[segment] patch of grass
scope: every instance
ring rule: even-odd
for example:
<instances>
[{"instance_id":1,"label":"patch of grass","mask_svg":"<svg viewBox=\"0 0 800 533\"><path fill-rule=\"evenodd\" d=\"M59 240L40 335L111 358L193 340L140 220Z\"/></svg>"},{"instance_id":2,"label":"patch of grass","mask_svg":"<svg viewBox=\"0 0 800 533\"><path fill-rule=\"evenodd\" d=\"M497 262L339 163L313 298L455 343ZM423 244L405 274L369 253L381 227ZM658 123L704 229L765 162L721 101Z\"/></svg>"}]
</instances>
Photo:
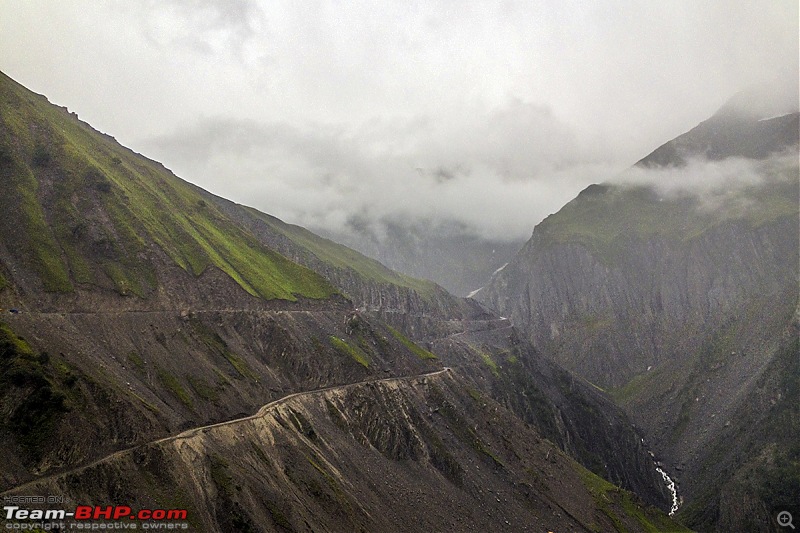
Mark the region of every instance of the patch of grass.
<instances>
[{"instance_id":1,"label":"patch of grass","mask_svg":"<svg viewBox=\"0 0 800 533\"><path fill-rule=\"evenodd\" d=\"M798 197L796 180L785 179L785 175L797 176L797 164L773 168L764 162L765 185L734 192L727 191L714 200L719 204L712 210L690 195L668 197L648 187L627 187L603 185L593 185L567 204L557 213L546 218L537 228L537 234L545 244L575 243L585 246L602 262L613 265L618 262L631 236L644 240L657 236L678 241L692 240L723 224L737 222L756 227L787 217L798 217ZM597 326L603 326L602 320Z\"/></svg>"},{"instance_id":2,"label":"patch of grass","mask_svg":"<svg viewBox=\"0 0 800 533\"><path fill-rule=\"evenodd\" d=\"M204 400L212 402L217 402L219 399L219 388L210 385L201 377L187 376L187 381L197 395Z\"/></svg>"},{"instance_id":3,"label":"patch of grass","mask_svg":"<svg viewBox=\"0 0 800 533\"><path fill-rule=\"evenodd\" d=\"M649 533L676 532L690 532L690 530L678 524L672 520L664 513L650 506L647 506L635 500L634 496L627 492L623 492L621 504L624 513L628 516L636 519L644 530Z\"/></svg>"},{"instance_id":4,"label":"patch of grass","mask_svg":"<svg viewBox=\"0 0 800 533\"><path fill-rule=\"evenodd\" d=\"M157 367L156 371L159 378L163 385L177 398L187 407L191 409L193 408L193 401L191 397L181 384L177 378L165 370Z\"/></svg>"},{"instance_id":5,"label":"patch of grass","mask_svg":"<svg viewBox=\"0 0 800 533\"><path fill-rule=\"evenodd\" d=\"M399 341L414 354L421 359L426 360L433 360L437 359L437 356L431 352L422 348L408 338L397 330L387 325L387 328L392 334Z\"/></svg>"},{"instance_id":6,"label":"patch of grass","mask_svg":"<svg viewBox=\"0 0 800 533\"><path fill-rule=\"evenodd\" d=\"M492 373L495 377L499 377L499 368L496 362L492 359L490 355L480 350L480 355L482 360L486 366L490 369Z\"/></svg>"},{"instance_id":7,"label":"patch of grass","mask_svg":"<svg viewBox=\"0 0 800 533\"><path fill-rule=\"evenodd\" d=\"M130 352L128 355L128 359L130 362L138 371L143 372L145 368L145 362L138 354L134 352Z\"/></svg>"},{"instance_id":8,"label":"patch of grass","mask_svg":"<svg viewBox=\"0 0 800 533\"><path fill-rule=\"evenodd\" d=\"M634 377L627 383L621 387L615 388L608 391L617 404L625 406L627 402L633 399L641 397L641 394L648 389L650 380L657 376L657 371L652 371L649 373L640 374Z\"/></svg>"},{"instance_id":9,"label":"patch of grass","mask_svg":"<svg viewBox=\"0 0 800 533\"><path fill-rule=\"evenodd\" d=\"M482 396L478 390L472 388L468 388L467 391L470 396L474 401L478 402L482 402L483 400Z\"/></svg>"},{"instance_id":10,"label":"patch of grass","mask_svg":"<svg viewBox=\"0 0 800 533\"><path fill-rule=\"evenodd\" d=\"M610 505L615 498L620 489L575 462L574 466L580 475L584 485L590 493L599 509L610 519L616 532L627 532L627 530Z\"/></svg>"},{"instance_id":11,"label":"patch of grass","mask_svg":"<svg viewBox=\"0 0 800 533\"><path fill-rule=\"evenodd\" d=\"M620 489L611 483L578 464L576 462L575 467L586 487L593 496L600 497L604 497L609 492L618 492Z\"/></svg>"},{"instance_id":12,"label":"patch of grass","mask_svg":"<svg viewBox=\"0 0 800 533\"><path fill-rule=\"evenodd\" d=\"M19 206L23 215L23 224L27 231L27 246L29 247L34 264L38 271L46 292L71 292L73 288L65 265L61 258L60 249L53 236L36 195L38 188L38 182L29 170L22 173L23 179L19 186L18 193Z\"/></svg>"},{"instance_id":13,"label":"patch of grass","mask_svg":"<svg viewBox=\"0 0 800 533\"><path fill-rule=\"evenodd\" d=\"M1 273L0 275L0 291L9 285L8 281L5 278Z\"/></svg>"},{"instance_id":14,"label":"patch of grass","mask_svg":"<svg viewBox=\"0 0 800 533\"><path fill-rule=\"evenodd\" d=\"M45 150L44 144L49 142L47 138L49 127L39 119L28 120L18 114L15 106L3 106L0 112L0 129L11 134L0 139L3 145L4 160L0 168L0 176L4 184L3 194L0 198L0 204L6 224L12 224L16 239L15 249L11 252L21 252L38 273L46 292L70 292L72 288L67 270L61 258L61 254L38 199L39 183L33 171L41 172L42 168L49 165L50 155L48 150L48 164L27 163L35 156L36 150ZM30 130L35 126L37 139ZM18 147L13 147L5 143L15 143ZM0 97L4 97L3 91L0 89ZM16 136L20 129L24 130ZM34 156L28 156L32 151Z\"/></svg>"},{"instance_id":15,"label":"patch of grass","mask_svg":"<svg viewBox=\"0 0 800 533\"><path fill-rule=\"evenodd\" d=\"M329 339L332 346L343 355L350 357L360 364L365 368L368 368L370 363L370 357L359 347L350 344L344 340L334 336L330 336Z\"/></svg>"},{"instance_id":16,"label":"patch of grass","mask_svg":"<svg viewBox=\"0 0 800 533\"><path fill-rule=\"evenodd\" d=\"M120 264L108 262L103 265L103 269L112 281L120 295L127 296L134 294L140 297L144 297L144 291L141 285L135 278L131 277L128 273Z\"/></svg>"},{"instance_id":17,"label":"patch of grass","mask_svg":"<svg viewBox=\"0 0 800 533\"><path fill-rule=\"evenodd\" d=\"M196 319L192 319L191 323L195 331L206 346L215 353L220 355L231 365L241 378L250 379L254 381L258 381L258 376L242 358L230 350L224 339L215 331Z\"/></svg>"},{"instance_id":18,"label":"patch of grass","mask_svg":"<svg viewBox=\"0 0 800 533\"><path fill-rule=\"evenodd\" d=\"M251 208L246 208L250 215L263 222L275 231L285 236L319 260L341 270L348 271L354 271L366 279L407 288L414 290L424 299L430 301L437 291L437 287L433 282L417 279L397 273L389 269L379 262L349 248L318 236L304 228L286 223L276 218Z\"/></svg>"},{"instance_id":19,"label":"patch of grass","mask_svg":"<svg viewBox=\"0 0 800 533\"><path fill-rule=\"evenodd\" d=\"M255 381L258 381L258 376L242 358L229 350L226 350L223 354L228 362L229 362L241 377Z\"/></svg>"}]
</instances>

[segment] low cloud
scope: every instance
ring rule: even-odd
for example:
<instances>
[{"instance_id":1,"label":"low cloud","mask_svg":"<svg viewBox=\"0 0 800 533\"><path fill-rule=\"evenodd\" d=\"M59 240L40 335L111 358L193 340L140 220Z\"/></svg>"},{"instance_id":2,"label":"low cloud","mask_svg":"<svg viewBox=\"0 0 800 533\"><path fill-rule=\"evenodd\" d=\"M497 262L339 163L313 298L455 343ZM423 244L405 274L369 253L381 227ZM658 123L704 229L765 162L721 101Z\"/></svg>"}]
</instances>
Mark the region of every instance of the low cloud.
<instances>
[{"instance_id":1,"label":"low cloud","mask_svg":"<svg viewBox=\"0 0 800 533\"><path fill-rule=\"evenodd\" d=\"M486 238L508 241L527 239L534 225L576 195L585 185L602 180L620 169L620 164L603 159L591 139L581 138L552 114L548 108L514 100L503 107L489 110L475 109L449 117L373 120L355 129L343 126L266 124L245 120L207 119L174 134L149 140L146 147L157 159L169 156L175 171L212 190L224 181L224 195L295 223L336 233L368 232L380 238L387 225L409 225L423 219L433 226L454 228Z\"/></svg>"},{"instance_id":2,"label":"low cloud","mask_svg":"<svg viewBox=\"0 0 800 533\"><path fill-rule=\"evenodd\" d=\"M613 184L625 186L648 186L653 188L665 199L694 198L701 209L711 210L752 201L752 195L744 196L742 192L766 185L797 183L798 171L798 150L796 146L791 149L762 160L734 157L712 161L702 158L689 159L684 166L655 168L638 166L631 168L609 182Z\"/></svg>"},{"instance_id":3,"label":"low cloud","mask_svg":"<svg viewBox=\"0 0 800 533\"><path fill-rule=\"evenodd\" d=\"M667 140L688 131L743 88L785 75L796 87L783 95L797 100L797 2L590 2L573 5L550 1L434 2L296 2L285 0L116 0L92 3L31 0L6 3L0 22L0 68L19 82L78 112L85 120L135 149L161 161L179 175L221 195L306 226L352 231L353 219L377 234L393 222L424 221L428 227L505 239L526 239L537 222L563 205L588 184L606 181Z\"/></svg>"}]
</instances>

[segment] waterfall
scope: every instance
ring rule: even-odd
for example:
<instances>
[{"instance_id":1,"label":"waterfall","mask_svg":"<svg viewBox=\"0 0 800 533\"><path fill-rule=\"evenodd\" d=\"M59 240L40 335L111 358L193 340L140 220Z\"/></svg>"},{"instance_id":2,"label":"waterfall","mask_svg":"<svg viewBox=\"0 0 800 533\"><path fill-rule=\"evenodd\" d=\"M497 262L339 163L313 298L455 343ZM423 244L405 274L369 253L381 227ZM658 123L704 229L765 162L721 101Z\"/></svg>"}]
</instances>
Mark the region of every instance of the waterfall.
<instances>
[{"instance_id":1,"label":"waterfall","mask_svg":"<svg viewBox=\"0 0 800 533\"><path fill-rule=\"evenodd\" d=\"M672 479L663 469L656 465L656 471L661 475L669 490L672 496L672 502L669 514L672 517L678 509L680 504L677 492L677 488L675 483Z\"/></svg>"}]
</instances>

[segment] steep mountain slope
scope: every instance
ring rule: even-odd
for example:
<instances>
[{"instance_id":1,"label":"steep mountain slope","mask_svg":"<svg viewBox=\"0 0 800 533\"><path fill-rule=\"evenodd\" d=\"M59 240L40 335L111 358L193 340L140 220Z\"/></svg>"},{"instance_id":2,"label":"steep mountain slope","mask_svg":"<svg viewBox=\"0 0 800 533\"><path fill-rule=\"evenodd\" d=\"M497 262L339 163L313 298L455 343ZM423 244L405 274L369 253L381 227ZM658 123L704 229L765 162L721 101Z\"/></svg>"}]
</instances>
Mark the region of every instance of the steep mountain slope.
<instances>
[{"instance_id":1,"label":"steep mountain slope","mask_svg":"<svg viewBox=\"0 0 800 533\"><path fill-rule=\"evenodd\" d=\"M295 299L299 296L324 299L335 291L324 279L255 243L252 237L227 221L189 185L173 177L162 166L121 147L111 138L98 135L88 125L70 117L67 110L56 108L4 76L1 86L3 136L0 147L5 193L0 200L4 215L1 229L8 237L3 254L8 260L37 271L38 279L25 279L5 273L16 289L30 295L41 289L49 293L76 293L79 297L84 286L112 288L121 294L147 295L158 290L158 262L176 265L195 276L214 266L230 276L248 293L266 298ZM153 244L167 257L157 257Z\"/></svg>"},{"instance_id":2,"label":"steep mountain slope","mask_svg":"<svg viewBox=\"0 0 800 533\"><path fill-rule=\"evenodd\" d=\"M797 87L760 86L737 94L732 98L710 118L688 132L663 145L637 163L641 166L654 167L686 164L688 159L700 157L713 161L733 157L764 159L775 153L796 145L798 136L797 119ZM794 98L775 97L780 88L790 95Z\"/></svg>"},{"instance_id":3,"label":"steep mountain slope","mask_svg":"<svg viewBox=\"0 0 800 533\"><path fill-rule=\"evenodd\" d=\"M601 531L682 531L657 510L643 507L637 499L605 482L578 465L496 403L463 386L446 370L414 378L394 378L299 394L261 409L256 416L212 427L192 430L113 456L69 474L47 478L16 489L14 494L47 493L69 494L87 503L108 501L108 487L119 487L126 503L135 509L159 507L188 509L191 525L199 531L526 531L556 530Z\"/></svg>"},{"instance_id":4,"label":"steep mountain slope","mask_svg":"<svg viewBox=\"0 0 800 533\"><path fill-rule=\"evenodd\" d=\"M746 523L777 527L770 515L777 500L766 490L722 490L752 471L794 455L792 444L800 436L793 425L767 436L753 434L754 428L772 424L800 402L792 383L780 385L775 368L786 368L792 344L787 340L798 299L798 115L796 111L773 118L742 112L741 100L734 100L715 116L642 160L633 175L649 177L651 185L594 185L539 225L519 255L476 296L511 319L543 353L599 386L608 389L646 433L655 450L677 477L687 502L686 521L703 530L747 530ZM713 185L720 163L703 164L703 159L718 160L748 177ZM794 483L800 473L791 469L786 483ZM738 509L751 508L749 523ZM662 182L669 179L684 181L680 184Z\"/></svg>"},{"instance_id":5,"label":"steep mountain slope","mask_svg":"<svg viewBox=\"0 0 800 533\"><path fill-rule=\"evenodd\" d=\"M357 304L398 329L391 331L406 344L411 344L398 330L403 331L432 348L445 364L459 367L476 388L485 389L524 419L537 426L544 435L596 473L640 495L648 501L660 505L667 501L668 495L636 433L629 428L627 420L590 387L573 379L561 370L544 360L501 319L473 301L452 298L435 285L397 274L379 263L345 247L252 209L239 206L221 198L209 195L227 214L247 227L261 240L282 253L324 275Z\"/></svg>"},{"instance_id":6,"label":"steep mountain slope","mask_svg":"<svg viewBox=\"0 0 800 533\"><path fill-rule=\"evenodd\" d=\"M198 523L220 530L304 529L302 508L319 509L318 527L334 530L381 526L397 497L391 490L373 492L374 476L390 473L421 483L431 509L440 509L442 524L463 518L452 502L468 493L492 516L503 516L507 502L484 495L481 474L464 474L464 489L456 475L474 464L513 503L513 516L526 521L553 516L551 523L571 528L644 530L670 521L643 501L667 509L667 494L627 417L586 384L574 382L499 324L503 322L476 303L455 299L433 284L401 276L355 252L263 214L227 203L177 178L164 168L120 145L2 75L0 79L0 184L9 192L0 199L5 215L0 225L0 306L5 310L0 329L0 444L0 489L45 494L56 482L62 494L103 504L141 502L163 506L163 498L190 492ZM293 396L290 404L305 417L283 414L273 436L292 444L269 449L279 470L252 463L265 436L251 430L221 432L214 444L170 438L184 430L238 418L296 392L324 390L326 394ZM308 423L328 442L301 461ZM639 493L640 500L601 481L578 466L573 457L594 471ZM439 393L419 393L414 376L445 380ZM209 474L216 489L200 494L189 481ZM297 491L298 497L273 504L257 495ZM152 463L140 451L166 449L167 463ZM564 453L544 441L530 458L522 457L525 443L537 443L546 436ZM365 454L368 469L347 474L345 466ZM555 466L575 473L562 480L545 475ZM337 401L346 391L362 391L364 401ZM451 417L423 422L435 408ZM132 460L143 468L119 470L119 463ZM351 425L335 429L336 411ZM336 465L343 477L328 478L329 465ZM312 403L325 396L336 409ZM199 466L176 464L196 457ZM516 385L531 394L520 398ZM200 510L214 507L213 517Z\"/></svg>"},{"instance_id":7,"label":"steep mountain slope","mask_svg":"<svg viewBox=\"0 0 800 533\"><path fill-rule=\"evenodd\" d=\"M380 310L416 314L426 313L452 317L474 317L486 312L473 302L453 297L433 282L412 278L389 269L379 262L342 245L318 236L304 228L286 223L274 217L205 192L208 199L216 205L232 219L238 222L264 244L297 262L321 274L332 283L359 308L376 311Z\"/></svg>"}]
</instances>

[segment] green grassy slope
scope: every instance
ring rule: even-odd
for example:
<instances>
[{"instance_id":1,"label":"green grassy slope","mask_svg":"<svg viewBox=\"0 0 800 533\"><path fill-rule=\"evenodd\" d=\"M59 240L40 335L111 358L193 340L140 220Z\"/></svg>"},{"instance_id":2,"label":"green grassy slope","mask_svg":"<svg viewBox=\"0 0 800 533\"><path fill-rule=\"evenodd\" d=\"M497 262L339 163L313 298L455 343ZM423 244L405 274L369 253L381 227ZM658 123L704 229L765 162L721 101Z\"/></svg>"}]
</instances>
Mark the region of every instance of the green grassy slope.
<instances>
[{"instance_id":1,"label":"green grassy slope","mask_svg":"<svg viewBox=\"0 0 800 533\"><path fill-rule=\"evenodd\" d=\"M156 272L148 258L150 245L158 245L170 259L186 271L198 275L211 266L221 269L252 295L269 299L326 298L335 291L322 277L265 247L213 206L205 202L198 190L160 165L119 145L114 139L96 131L63 108L52 105L44 97L31 92L0 73L0 181L5 192L0 199L4 219L0 225L5 242L16 244L10 252L37 272L45 292L72 292L76 286L112 284L121 294L145 295L157 286Z\"/></svg>"},{"instance_id":2,"label":"green grassy slope","mask_svg":"<svg viewBox=\"0 0 800 533\"><path fill-rule=\"evenodd\" d=\"M318 259L335 268L344 269L351 269L364 278L372 281L409 288L423 295L429 294L435 290L436 285L432 282L418 279L398 273L388 268L379 262L345 246L319 236L300 226L288 224L275 217L260 212L252 208L244 208L252 216L265 223L276 232L284 236L302 248L315 255Z\"/></svg>"},{"instance_id":3,"label":"green grassy slope","mask_svg":"<svg viewBox=\"0 0 800 533\"><path fill-rule=\"evenodd\" d=\"M679 241L694 239L723 224L742 220L754 228L787 217L797 217L800 198L796 152L798 140L798 114L794 113L768 120L761 120L734 110L731 102L708 120L675 139L664 144L636 165L633 175L644 169L651 169L650 177L663 187L656 187L615 184L591 185L558 212L544 220L537 228L550 243L581 243L603 259L612 261L624 245L622 241L638 239L644 241L652 237L662 237ZM681 170L693 159L716 161L731 157L742 158L744 162L737 172L758 174L760 179L744 176L741 184L731 183L715 186L701 181L713 178L713 168L685 173ZM692 192L671 182L675 178L685 179L694 174L695 185Z\"/></svg>"},{"instance_id":4,"label":"green grassy slope","mask_svg":"<svg viewBox=\"0 0 800 533\"><path fill-rule=\"evenodd\" d=\"M742 221L755 228L782 218L798 216L798 184L790 178L798 175L796 163L770 167L766 183L730 192L721 192L709 201L693 195L666 195L645 186L630 187L614 185L592 185L558 212L544 220L537 229L549 244L576 243L583 245L596 254L599 259L613 264L631 239L645 241L653 237L662 237L677 241L685 241L694 239L715 228L734 221Z\"/></svg>"}]
</instances>

